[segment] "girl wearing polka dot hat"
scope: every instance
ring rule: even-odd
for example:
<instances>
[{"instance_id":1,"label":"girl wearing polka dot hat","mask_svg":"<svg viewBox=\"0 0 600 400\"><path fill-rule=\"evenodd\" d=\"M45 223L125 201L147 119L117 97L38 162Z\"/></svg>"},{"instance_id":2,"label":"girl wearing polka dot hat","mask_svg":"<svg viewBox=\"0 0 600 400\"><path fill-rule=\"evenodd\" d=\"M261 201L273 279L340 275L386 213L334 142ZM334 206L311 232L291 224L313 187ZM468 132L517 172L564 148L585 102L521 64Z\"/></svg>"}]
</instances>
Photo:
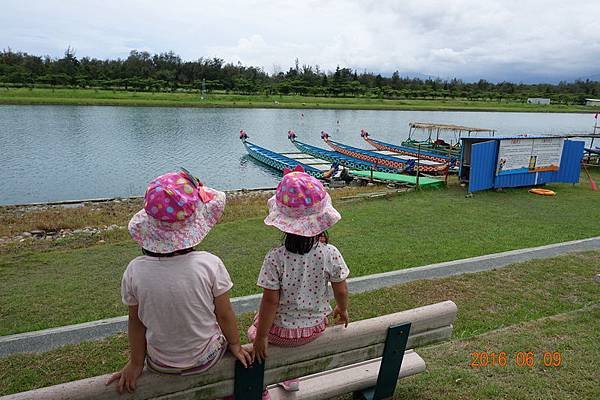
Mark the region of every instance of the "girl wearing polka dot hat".
<instances>
[{"instance_id":1,"label":"girl wearing polka dot hat","mask_svg":"<svg viewBox=\"0 0 600 400\"><path fill-rule=\"evenodd\" d=\"M339 221L341 216L332 206L330 197L320 182L297 167L295 171L285 174L273 197L268 200L269 215L265 218L265 224L273 226L284 232L284 244L269 251L264 260L257 283L264 290L259 312L247 333L253 343L255 355L259 361L267 356L268 343L279 346L301 346L321 336L327 325L327 318L332 312L328 297L328 283L332 284L336 305L333 314L337 324L348 325L347 292L346 278L349 274L349 269L337 248L327 243L325 231ZM299 390L298 380L294 379L280 384L287 391ZM263 399L268 397L268 392L264 392Z\"/></svg>"},{"instance_id":2,"label":"girl wearing polka dot hat","mask_svg":"<svg viewBox=\"0 0 600 400\"><path fill-rule=\"evenodd\" d=\"M221 217L225 206L225 194L202 185L200 181L185 171L165 174L154 179L149 185L145 194L144 208L134 215L129 224L129 231L132 237L142 248L143 255L130 262L123 276L121 288L122 300L129 308L128 332L130 347L130 359L126 366L110 378L107 384L118 380L118 392L135 390L137 380L146 364L149 370L161 373L184 375L200 373L215 365L228 349L246 366L252 361L252 356L241 347L236 320L227 294L233 285L225 267L219 258L207 252L194 250L194 246L199 244Z\"/></svg>"}]
</instances>

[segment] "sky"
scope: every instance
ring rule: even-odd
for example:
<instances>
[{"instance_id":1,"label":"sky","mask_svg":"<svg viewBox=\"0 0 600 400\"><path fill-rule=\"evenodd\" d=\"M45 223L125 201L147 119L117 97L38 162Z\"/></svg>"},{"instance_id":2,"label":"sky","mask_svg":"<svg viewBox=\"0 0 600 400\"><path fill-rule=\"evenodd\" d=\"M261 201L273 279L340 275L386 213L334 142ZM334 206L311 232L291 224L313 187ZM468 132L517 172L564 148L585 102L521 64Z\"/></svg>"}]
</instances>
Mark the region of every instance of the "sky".
<instances>
[{"instance_id":1,"label":"sky","mask_svg":"<svg viewBox=\"0 0 600 400\"><path fill-rule=\"evenodd\" d=\"M600 80L600 1L594 0L444 0L377 0L320 1L258 0L221 1L93 0L0 0L0 48L56 57L62 56L68 46L74 49L77 57L125 58L132 49L156 53L172 50L185 60L218 57L230 62L263 67L266 73L287 71L298 57L300 65L318 65L322 71L332 71L338 66L388 75L397 70L401 76L430 76L444 79L456 77L468 81L554 82L584 78Z\"/></svg>"}]
</instances>

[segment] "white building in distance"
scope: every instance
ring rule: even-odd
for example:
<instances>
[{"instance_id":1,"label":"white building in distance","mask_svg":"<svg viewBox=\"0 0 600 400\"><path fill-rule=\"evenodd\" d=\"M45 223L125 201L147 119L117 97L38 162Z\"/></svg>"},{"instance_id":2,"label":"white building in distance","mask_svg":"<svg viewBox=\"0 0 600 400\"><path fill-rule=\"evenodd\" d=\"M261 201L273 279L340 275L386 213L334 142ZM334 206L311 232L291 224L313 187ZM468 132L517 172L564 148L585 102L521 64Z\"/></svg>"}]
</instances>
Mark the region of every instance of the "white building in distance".
<instances>
[{"instance_id":1,"label":"white building in distance","mask_svg":"<svg viewBox=\"0 0 600 400\"><path fill-rule=\"evenodd\" d=\"M600 99L594 99L588 98L584 100L586 101L586 104L585 102L586 106L600 106Z\"/></svg>"},{"instance_id":2,"label":"white building in distance","mask_svg":"<svg viewBox=\"0 0 600 400\"><path fill-rule=\"evenodd\" d=\"M534 104L549 105L550 103L550 99L548 98L528 98L527 101L528 104Z\"/></svg>"}]
</instances>

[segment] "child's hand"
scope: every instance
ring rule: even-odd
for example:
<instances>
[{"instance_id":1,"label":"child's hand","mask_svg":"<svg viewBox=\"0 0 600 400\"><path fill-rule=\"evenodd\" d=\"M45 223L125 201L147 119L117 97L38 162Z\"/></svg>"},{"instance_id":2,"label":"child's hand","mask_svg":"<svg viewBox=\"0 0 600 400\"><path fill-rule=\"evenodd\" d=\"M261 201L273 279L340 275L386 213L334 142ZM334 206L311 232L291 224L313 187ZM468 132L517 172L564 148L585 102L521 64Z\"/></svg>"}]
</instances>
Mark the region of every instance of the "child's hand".
<instances>
[{"instance_id":1,"label":"child's hand","mask_svg":"<svg viewBox=\"0 0 600 400\"><path fill-rule=\"evenodd\" d=\"M251 353L250 353L238 343L239 344L229 344L229 350L242 364L243 366L247 368L253 361L253 357Z\"/></svg>"},{"instance_id":2,"label":"child's hand","mask_svg":"<svg viewBox=\"0 0 600 400\"><path fill-rule=\"evenodd\" d=\"M143 365L132 364L131 359L124 368L120 371L113 374L107 382L106 385L109 385L113 382L118 380L117 391L121 394L126 390L131 394L136 388L136 383L137 379L141 374L143 370Z\"/></svg>"},{"instance_id":3,"label":"child's hand","mask_svg":"<svg viewBox=\"0 0 600 400\"><path fill-rule=\"evenodd\" d=\"M347 309L343 310L341 310L337 304L333 312L333 316L336 325L344 324L344 327L347 327L349 322L349 317Z\"/></svg>"},{"instance_id":4,"label":"child's hand","mask_svg":"<svg viewBox=\"0 0 600 400\"><path fill-rule=\"evenodd\" d=\"M262 338L256 337L253 343L253 348L255 356L259 363L261 363L265 360L267 356L268 340L266 337Z\"/></svg>"}]
</instances>

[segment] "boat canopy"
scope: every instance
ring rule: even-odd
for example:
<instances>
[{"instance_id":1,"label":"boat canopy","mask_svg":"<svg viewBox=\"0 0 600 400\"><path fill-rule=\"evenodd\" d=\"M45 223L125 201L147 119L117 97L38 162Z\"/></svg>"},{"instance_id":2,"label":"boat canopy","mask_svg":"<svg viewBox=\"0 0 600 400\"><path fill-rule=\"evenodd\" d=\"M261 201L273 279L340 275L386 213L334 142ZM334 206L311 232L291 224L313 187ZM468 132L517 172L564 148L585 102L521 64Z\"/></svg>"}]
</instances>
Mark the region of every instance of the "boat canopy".
<instances>
[{"instance_id":1,"label":"boat canopy","mask_svg":"<svg viewBox=\"0 0 600 400\"><path fill-rule=\"evenodd\" d=\"M414 129L443 130L454 131L477 132L487 132L494 133L495 131L494 129L482 128L462 126L461 125L445 124L428 123L416 122L409 122L409 128Z\"/></svg>"},{"instance_id":2,"label":"boat canopy","mask_svg":"<svg viewBox=\"0 0 600 400\"><path fill-rule=\"evenodd\" d=\"M494 136L496 130L485 128L469 127L460 125L432 123L414 122L409 122L409 129L408 140L411 140L413 132L419 129L425 130L429 132L427 142L432 142L432 135L435 131L435 140L439 139L440 132L452 132L456 135L458 133L458 139L460 139L463 132L467 133L467 136L471 137L471 133L488 133Z\"/></svg>"}]
</instances>

